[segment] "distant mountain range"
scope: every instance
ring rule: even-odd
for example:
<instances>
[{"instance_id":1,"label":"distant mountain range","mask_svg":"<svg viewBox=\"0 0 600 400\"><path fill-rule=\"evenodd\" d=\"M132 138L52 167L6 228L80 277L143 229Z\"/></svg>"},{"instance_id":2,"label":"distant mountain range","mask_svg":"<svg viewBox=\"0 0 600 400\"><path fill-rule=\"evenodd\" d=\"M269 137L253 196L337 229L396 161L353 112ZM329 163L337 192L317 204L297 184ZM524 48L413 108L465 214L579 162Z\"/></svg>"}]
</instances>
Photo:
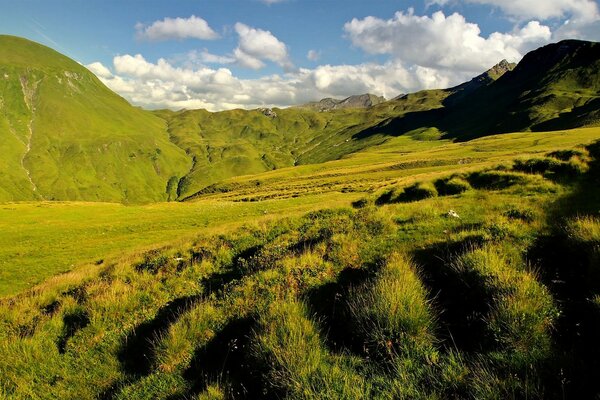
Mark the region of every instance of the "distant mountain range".
<instances>
[{"instance_id":1,"label":"distant mountain range","mask_svg":"<svg viewBox=\"0 0 600 400\"><path fill-rule=\"evenodd\" d=\"M312 102L294 107L314 110L322 112L341 109L356 108L368 108L384 102L387 100L382 96L378 96L366 93L368 94L354 95L341 100L330 98L325 98L317 102Z\"/></svg>"},{"instance_id":2,"label":"distant mountain range","mask_svg":"<svg viewBox=\"0 0 600 400\"><path fill-rule=\"evenodd\" d=\"M159 111L150 112L132 106L107 88L87 69L53 50L25 39L0 35L0 175L0 201L25 200L73 200L143 202L183 199L221 180L238 175L257 173L282 167L328 161L385 142L390 136L409 135L416 140L434 140L441 137L465 140L491 134L527 130L542 131L600 124L600 43L570 40L545 46L526 55L517 66L503 61L472 80L452 88L405 94L388 101L372 94L352 96L342 100L328 99L285 109L236 110L212 113L205 110Z\"/></svg>"}]
</instances>

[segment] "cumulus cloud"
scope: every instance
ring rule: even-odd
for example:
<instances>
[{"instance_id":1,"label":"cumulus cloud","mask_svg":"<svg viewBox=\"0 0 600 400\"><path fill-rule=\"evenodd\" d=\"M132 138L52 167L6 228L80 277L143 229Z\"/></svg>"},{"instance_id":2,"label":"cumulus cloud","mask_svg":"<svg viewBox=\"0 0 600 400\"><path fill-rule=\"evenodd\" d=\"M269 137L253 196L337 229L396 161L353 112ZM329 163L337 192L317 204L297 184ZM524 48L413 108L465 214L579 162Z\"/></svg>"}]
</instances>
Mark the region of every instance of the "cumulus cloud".
<instances>
[{"instance_id":1,"label":"cumulus cloud","mask_svg":"<svg viewBox=\"0 0 600 400\"><path fill-rule=\"evenodd\" d=\"M234 56L242 66L254 69L259 69L265 66L263 60L268 60L276 63L288 71L294 67L289 58L287 46L270 32L260 29L254 28L239 22L235 24L234 28L239 37L238 47L234 51Z\"/></svg>"},{"instance_id":2,"label":"cumulus cloud","mask_svg":"<svg viewBox=\"0 0 600 400\"><path fill-rule=\"evenodd\" d=\"M478 25L467 21L462 15L456 13L446 16L442 11L418 17L410 8L407 12L398 12L390 19L371 17L351 20L344 25L345 35L354 46L369 54L387 57L387 61L361 63L357 65L321 65L314 68L295 68L291 62L287 46L270 32L240 23L233 26L239 40L236 48L228 55L216 55L205 50L193 51L175 60L159 59L154 62L146 60L141 54L131 55L127 54L114 57L111 71L99 62L87 65L105 84L135 104L150 108L205 108L212 111L236 108L253 108L267 106L289 106L328 97L343 98L353 94L371 93L389 98L405 93L425 89L449 87L461 83L486 70L502 59L518 62L526 52L553 40L561 30L581 29L581 23L566 23L553 33L549 27L537 21L522 22L509 32L495 32L483 37ZM236 66L258 69L263 68L268 61L283 66L284 72L253 79L243 79L235 75L229 67ZM307 58L316 60L320 54L315 50L307 52ZM590 34L598 31L597 23L590 29ZM208 67L212 63L223 67Z\"/></svg>"},{"instance_id":3,"label":"cumulus cloud","mask_svg":"<svg viewBox=\"0 0 600 400\"><path fill-rule=\"evenodd\" d=\"M205 49L200 51L196 50L189 51L186 56L187 60L185 60L194 64L220 64L224 65L228 64L232 64L236 62L236 58L229 56L216 55L209 52Z\"/></svg>"},{"instance_id":4,"label":"cumulus cloud","mask_svg":"<svg viewBox=\"0 0 600 400\"><path fill-rule=\"evenodd\" d=\"M546 0L542 1L536 0L431 0L428 5L437 4L441 6L452 4L465 3L484 4L498 9L509 18L522 22L532 20L558 20L563 24L553 32L552 40L556 41L568 38L590 40L600 40L600 8L596 0Z\"/></svg>"},{"instance_id":5,"label":"cumulus cloud","mask_svg":"<svg viewBox=\"0 0 600 400\"><path fill-rule=\"evenodd\" d=\"M441 11L436 12L431 16L416 16L412 9L407 12L397 12L393 18L386 20L370 16L363 19L355 19L345 24L344 29L348 37L354 45L371 54L388 54L398 61L430 69L454 71L460 73L481 71L493 62L506 58L510 61L518 61L524 53L550 40L551 32L548 27L534 21L521 28L508 33L493 33L487 37L483 37L477 24L467 22L463 16L457 13L447 16Z\"/></svg>"},{"instance_id":6,"label":"cumulus cloud","mask_svg":"<svg viewBox=\"0 0 600 400\"><path fill-rule=\"evenodd\" d=\"M552 18L574 17L575 19L587 20L596 18L599 14L597 1L591 0L545 0L541 1L537 0L462 0L469 3L486 4L498 8L507 15L521 19L539 19L544 20ZM448 3L448 0L435 0L431 3L436 3L442 5Z\"/></svg>"},{"instance_id":7,"label":"cumulus cloud","mask_svg":"<svg viewBox=\"0 0 600 400\"><path fill-rule=\"evenodd\" d=\"M205 108L212 111L236 108L253 108L265 106L289 106L328 97L342 98L354 94L368 92L393 97L401 93L436 85L435 80L424 79L421 72L405 68L402 64L392 61L382 64L368 63L357 65L325 65L312 69L299 69L289 73L271 75L256 79L239 79L227 68L214 69L205 67L185 68L175 66L163 58L153 63L138 54L115 56L113 60L115 74L110 76L98 76L106 85L126 98L134 104L150 108Z\"/></svg>"},{"instance_id":8,"label":"cumulus cloud","mask_svg":"<svg viewBox=\"0 0 600 400\"><path fill-rule=\"evenodd\" d=\"M204 19L193 15L188 18L165 18L162 20L156 21L149 25L145 25L139 22L136 26L137 38L153 41L160 41L178 39L185 39L189 38L205 40L213 40L218 38L219 36L208 24Z\"/></svg>"},{"instance_id":9,"label":"cumulus cloud","mask_svg":"<svg viewBox=\"0 0 600 400\"><path fill-rule=\"evenodd\" d=\"M321 55L319 51L313 50L309 50L307 53L307 59L311 61L315 61L319 60L320 56Z\"/></svg>"},{"instance_id":10,"label":"cumulus cloud","mask_svg":"<svg viewBox=\"0 0 600 400\"><path fill-rule=\"evenodd\" d=\"M85 66L93 73L100 78L110 78L113 76L109 69L99 62L94 62Z\"/></svg>"}]
</instances>

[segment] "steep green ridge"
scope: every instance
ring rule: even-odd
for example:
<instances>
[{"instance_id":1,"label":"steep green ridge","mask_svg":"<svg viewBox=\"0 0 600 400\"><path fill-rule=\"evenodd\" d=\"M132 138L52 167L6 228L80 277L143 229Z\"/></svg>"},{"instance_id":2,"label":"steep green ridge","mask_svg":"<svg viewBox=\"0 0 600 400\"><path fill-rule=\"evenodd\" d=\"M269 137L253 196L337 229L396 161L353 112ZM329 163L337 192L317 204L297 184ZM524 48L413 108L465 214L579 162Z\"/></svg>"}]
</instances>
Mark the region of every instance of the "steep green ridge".
<instances>
[{"instance_id":1,"label":"steep green ridge","mask_svg":"<svg viewBox=\"0 0 600 400\"><path fill-rule=\"evenodd\" d=\"M0 174L4 177L0 190L0 200L5 201L38 199L59 200L80 200L132 202L158 201L167 199L167 183L171 177L181 177L190 169L191 162L183 152L169 141L163 120L147 112L134 107L108 89L87 69L53 50L25 39L9 36L0 36L0 161Z\"/></svg>"},{"instance_id":2,"label":"steep green ridge","mask_svg":"<svg viewBox=\"0 0 600 400\"><path fill-rule=\"evenodd\" d=\"M418 130L431 129L441 132L447 137L465 140L492 134L521 131L547 131L597 125L600 120L600 43L571 40L554 43L527 54L517 66L497 79L472 90L464 91L465 85L446 90L447 96L443 101L443 107L391 118L355 137L360 139L376 134L400 135Z\"/></svg>"},{"instance_id":3,"label":"steep green ridge","mask_svg":"<svg viewBox=\"0 0 600 400\"><path fill-rule=\"evenodd\" d=\"M467 140L496 133L523 131L546 131L596 125L600 119L600 44L570 40L546 46L527 55L516 68L504 61L472 80L454 88L414 92L382 103L371 95L351 96L347 104L359 102L362 106L328 110L305 108L239 110L211 113L204 110L161 111L147 112L134 107L108 89L84 67L48 48L20 38L0 35L0 170L4 178L0 191L0 201L42 199L141 202L183 199L225 179L303 164L314 164L342 158L367 148L385 143L393 136L407 135L416 140L435 140L441 138Z\"/></svg>"},{"instance_id":4,"label":"steep green ridge","mask_svg":"<svg viewBox=\"0 0 600 400\"><path fill-rule=\"evenodd\" d=\"M171 140L186 151L194 160L194 165L189 174L180 181L178 192L180 198L184 198L212 184L234 176L253 174L280 168L303 164L314 164L337 159L366 148L384 143L388 138L386 134L360 135L382 122L405 114L442 107L442 101L450 94L447 90L429 90L403 96L396 101L382 103L369 108L349 108L321 112L302 108L242 110L235 110L212 113L205 110L192 110L176 112L160 111L154 112L167 120ZM438 138L437 134L418 132L414 136L423 139Z\"/></svg>"}]
</instances>

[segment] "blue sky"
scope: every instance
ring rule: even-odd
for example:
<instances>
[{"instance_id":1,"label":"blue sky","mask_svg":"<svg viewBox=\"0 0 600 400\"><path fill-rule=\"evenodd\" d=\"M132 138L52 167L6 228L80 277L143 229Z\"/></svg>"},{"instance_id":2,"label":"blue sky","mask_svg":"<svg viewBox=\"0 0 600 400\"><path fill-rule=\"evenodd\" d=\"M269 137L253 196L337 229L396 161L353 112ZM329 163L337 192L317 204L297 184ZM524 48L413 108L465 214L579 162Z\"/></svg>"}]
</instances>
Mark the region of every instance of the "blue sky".
<instances>
[{"instance_id":1,"label":"blue sky","mask_svg":"<svg viewBox=\"0 0 600 400\"><path fill-rule=\"evenodd\" d=\"M199 0L180 1L128 0L111 1L1 0L0 32L26 37L52 47L89 67L110 87L135 104L150 108L206 108L212 110L266 106L285 106L326 97L342 97L367 91L388 97L425 88L445 87L459 83L485 70L504 58L516 62L528 51L547 43L566 38L600 40L600 14L597 0L429 0L425 1L349 0Z\"/></svg>"}]
</instances>

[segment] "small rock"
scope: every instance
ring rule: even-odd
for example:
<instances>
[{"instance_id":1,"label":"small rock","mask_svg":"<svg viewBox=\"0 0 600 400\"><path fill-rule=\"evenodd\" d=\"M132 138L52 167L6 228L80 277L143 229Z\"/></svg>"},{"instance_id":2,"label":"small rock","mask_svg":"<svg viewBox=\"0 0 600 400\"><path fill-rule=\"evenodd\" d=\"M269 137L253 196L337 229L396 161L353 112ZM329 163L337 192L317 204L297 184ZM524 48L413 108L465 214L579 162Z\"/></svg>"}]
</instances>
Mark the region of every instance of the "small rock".
<instances>
[{"instance_id":1,"label":"small rock","mask_svg":"<svg viewBox=\"0 0 600 400\"><path fill-rule=\"evenodd\" d=\"M457 212L453 210L449 210L447 214L447 217L454 218L460 218L460 217Z\"/></svg>"}]
</instances>

